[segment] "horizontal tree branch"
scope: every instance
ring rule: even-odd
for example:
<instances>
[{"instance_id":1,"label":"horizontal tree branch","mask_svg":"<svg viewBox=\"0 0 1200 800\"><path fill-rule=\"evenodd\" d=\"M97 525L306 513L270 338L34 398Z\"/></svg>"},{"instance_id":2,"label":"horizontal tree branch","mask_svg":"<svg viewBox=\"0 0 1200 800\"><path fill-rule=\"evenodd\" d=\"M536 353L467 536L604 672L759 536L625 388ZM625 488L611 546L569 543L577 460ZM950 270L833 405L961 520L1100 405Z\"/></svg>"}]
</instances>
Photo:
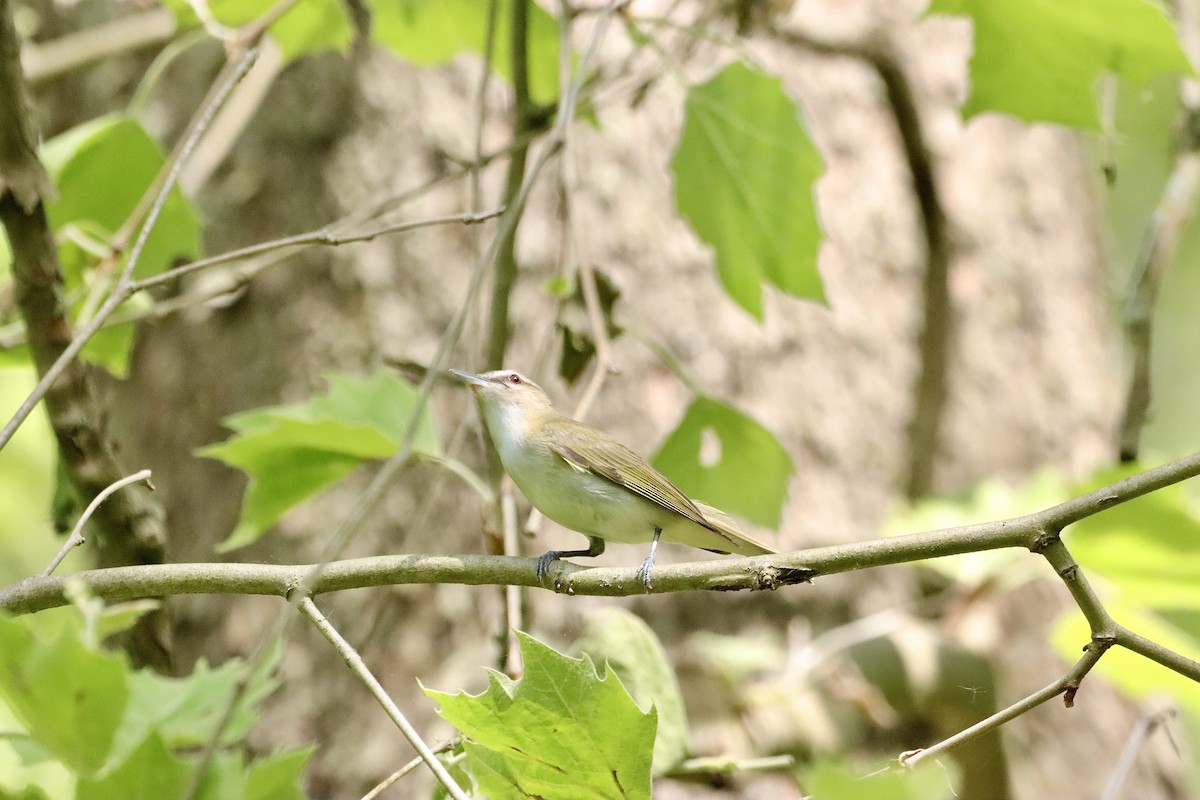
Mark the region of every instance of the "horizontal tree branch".
<instances>
[{"instance_id":1,"label":"horizontal tree branch","mask_svg":"<svg viewBox=\"0 0 1200 800\"><path fill-rule=\"evenodd\" d=\"M655 568L652 594L697 590L773 589L841 572L1004 547L1028 547L1033 538L1025 527L1009 528L1004 522L803 550L792 553L668 565ZM414 554L370 557L329 562L312 586L312 594L385 585L445 583L472 585L513 585L545 588L569 595L624 596L647 593L634 568L587 568L559 561L550 569L545 585L537 580L534 558L478 555L436 555ZM65 589L69 580L82 581L96 597L112 602L175 594L255 594L287 597L314 567L309 564L190 563L90 570L66 576L32 576L0 592L0 610L21 615L67 604Z\"/></svg>"}]
</instances>

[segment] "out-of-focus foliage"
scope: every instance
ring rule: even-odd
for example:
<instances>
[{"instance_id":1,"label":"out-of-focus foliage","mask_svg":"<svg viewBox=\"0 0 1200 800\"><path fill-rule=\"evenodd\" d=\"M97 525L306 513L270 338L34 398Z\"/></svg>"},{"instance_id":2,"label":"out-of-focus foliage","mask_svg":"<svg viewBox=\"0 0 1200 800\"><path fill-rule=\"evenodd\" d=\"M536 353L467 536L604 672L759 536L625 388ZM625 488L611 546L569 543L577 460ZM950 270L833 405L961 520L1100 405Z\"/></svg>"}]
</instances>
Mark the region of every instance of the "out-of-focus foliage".
<instances>
[{"instance_id":1,"label":"out-of-focus foliage","mask_svg":"<svg viewBox=\"0 0 1200 800\"><path fill-rule=\"evenodd\" d=\"M1002 4L981 0L933 0L928 13L970 16L974 25L974 54L970 67L971 93L962 111L965 117L992 110L1008 113L1030 122L1053 122L1086 130L1099 130L1100 122L1095 92L1100 77L1111 72L1137 85L1163 73L1187 74L1191 70L1171 23L1161 7L1146 0L1010 0Z\"/></svg>"},{"instance_id":2,"label":"out-of-focus foliage","mask_svg":"<svg viewBox=\"0 0 1200 800\"><path fill-rule=\"evenodd\" d=\"M812 188L823 167L820 156L801 124L796 106L784 92L780 80L735 61L707 82L689 89L683 130L671 166L675 178L675 205L700 238L714 248L719 275L728 294L756 318L762 319L762 284L766 282L790 294L824 301L824 290L815 263L821 236Z\"/></svg>"},{"instance_id":3,"label":"out-of-focus foliage","mask_svg":"<svg viewBox=\"0 0 1200 800\"><path fill-rule=\"evenodd\" d=\"M688 495L762 525L778 528L793 467L790 457L772 433L752 419L728 405L707 397L696 397L683 418L652 459L654 466L672 479Z\"/></svg>"},{"instance_id":4,"label":"out-of-focus foliage","mask_svg":"<svg viewBox=\"0 0 1200 800\"><path fill-rule=\"evenodd\" d=\"M469 52L482 56L485 51L489 0L371 0L366 4L373 10L372 35L374 40L404 59L423 66L444 64L460 53ZM558 96L559 23L536 3L528 3L526 58L530 96L534 103L548 104ZM512 0L498 0L491 67L496 73L511 81L512 75L511 34Z\"/></svg>"},{"instance_id":5,"label":"out-of-focus foliage","mask_svg":"<svg viewBox=\"0 0 1200 800\"><path fill-rule=\"evenodd\" d=\"M657 712L641 710L614 673L599 674L587 654L577 660L563 655L527 635L518 633L526 674L516 682L502 673L489 670L488 690L478 695L425 692L440 705L439 713L465 735L466 766L482 794L495 800L522 800L532 796L628 799L649 798Z\"/></svg>"},{"instance_id":6,"label":"out-of-focus foliage","mask_svg":"<svg viewBox=\"0 0 1200 800\"><path fill-rule=\"evenodd\" d=\"M0 585L15 582L44 568L59 546L51 518L51 504L56 457L56 444L43 411L34 412L0 453L0 507L5 510L0 516ZM6 411L17 408L37 382L32 368L0 367L0 407Z\"/></svg>"},{"instance_id":7,"label":"out-of-focus foliage","mask_svg":"<svg viewBox=\"0 0 1200 800\"><path fill-rule=\"evenodd\" d=\"M97 294L111 286L113 271L122 269L124 259L104 270L96 269L108 254L113 235L120 229L163 167L166 155L136 119L122 114L113 114L91 120L46 142L40 154L54 181L58 197L47 205L47 212L58 239L67 295L72 298L72 316L78 319L84 310L91 315L99 304ZM134 278L143 278L163 271L177 259L190 259L201 255L199 214L176 186L171 190L134 270ZM135 329L128 323L99 331L83 350L83 357L101 365L120 378L125 374ZM145 306L146 298L136 297L119 309L123 313Z\"/></svg>"},{"instance_id":8,"label":"out-of-focus foliage","mask_svg":"<svg viewBox=\"0 0 1200 800\"><path fill-rule=\"evenodd\" d=\"M109 652L98 644L99 637L137 619L120 606L106 607L77 589L73 591L74 607L49 618L0 618L0 798L27 798L31 800L154 800L178 796L196 765L200 747L209 740L245 670L240 662L232 659L214 670L201 662L191 676L174 679L130 667L122 654ZM279 650L250 680L247 692L234 708L212 764L207 768L197 797L205 800L303 798L298 779L312 753L311 747L280 753L248 763L241 741L257 717L257 704L276 687L273 671Z\"/></svg>"},{"instance_id":9,"label":"out-of-focus foliage","mask_svg":"<svg viewBox=\"0 0 1200 800\"><path fill-rule=\"evenodd\" d=\"M947 800L956 797L950 767L944 762L922 765L915 769L894 768L867 774L867 769L836 761L818 761L800 770L800 782L807 796L814 798L836 798L840 800Z\"/></svg>"},{"instance_id":10,"label":"out-of-focus foliage","mask_svg":"<svg viewBox=\"0 0 1200 800\"><path fill-rule=\"evenodd\" d=\"M295 4L268 28L270 36L277 41L287 62L302 56L327 50L345 51L351 43L353 30L346 13L346 6L336 0L307 0ZM209 0L204 4L216 23L233 29L262 18L265 14L278 5L277 0ZM174 14L181 29L200 25L194 5L186 0L162 0Z\"/></svg>"},{"instance_id":11,"label":"out-of-focus foliage","mask_svg":"<svg viewBox=\"0 0 1200 800\"><path fill-rule=\"evenodd\" d=\"M253 542L292 507L339 480L364 461L383 459L395 453L403 442L419 402L415 387L388 373L382 371L368 380L330 374L328 393L311 398L307 403L256 409L231 416L224 421L236 434L225 442L203 448L201 453L243 470L250 476L238 525L221 547L227 551ZM425 410L413 426L412 451L437 456L441 447Z\"/></svg>"},{"instance_id":12,"label":"out-of-focus foliage","mask_svg":"<svg viewBox=\"0 0 1200 800\"><path fill-rule=\"evenodd\" d=\"M892 536L921 531L930 531L1009 518L1043 509L1063 501L1069 497L1069 486L1056 470L1046 467L1017 487L999 480L985 479L967 492L956 496L923 498L912 504L896 505L883 524L883 535ZM1043 565L1021 550L992 550L945 557L924 562L923 566L943 572L966 586L977 587L992 582L1011 587L1042 573Z\"/></svg>"}]
</instances>

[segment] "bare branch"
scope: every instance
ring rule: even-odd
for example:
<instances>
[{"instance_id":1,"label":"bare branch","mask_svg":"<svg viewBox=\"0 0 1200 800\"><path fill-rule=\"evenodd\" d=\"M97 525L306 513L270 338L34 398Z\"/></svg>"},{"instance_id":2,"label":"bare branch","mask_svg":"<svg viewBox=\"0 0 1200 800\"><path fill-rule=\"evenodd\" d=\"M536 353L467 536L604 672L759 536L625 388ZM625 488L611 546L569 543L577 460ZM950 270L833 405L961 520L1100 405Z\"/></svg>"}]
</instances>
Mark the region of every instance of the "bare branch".
<instances>
[{"instance_id":1,"label":"bare branch","mask_svg":"<svg viewBox=\"0 0 1200 800\"><path fill-rule=\"evenodd\" d=\"M22 59L26 79L34 84L53 79L80 67L107 57L162 43L170 39L176 31L175 15L166 7L156 7L65 35L60 38L27 46Z\"/></svg>"},{"instance_id":2,"label":"bare branch","mask_svg":"<svg viewBox=\"0 0 1200 800\"><path fill-rule=\"evenodd\" d=\"M361 680L446 790L456 800L469 800L468 796L452 777L367 667L359 654L340 634L316 606L309 596L300 600L300 609L313 623L339 654L351 670Z\"/></svg>"},{"instance_id":3,"label":"bare branch","mask_svg":"<svg viewBox=\"0 0 1200 800\"><path fill-rule=\"evenodd\" d=\"M95 496L78 520L70 535L60 550L47 566L41 574L45 576L52 574L69 552L74 548L83 544L86 540L82 534L83 527L92 516L98 507L112 494L127 485L145 480L152 490L153 486L149 481L151 474L150 469L145 469L116 481Z\"/></svg>"},{"instance_id":4,"label":"bare branch","mask_svg":"<svg viewBox=\"0 0 1200 800\"><path fill-rule=\"evenodd\" d=\"M1039 706L1048 700L1065 692L1073 693L1082 679L1099 660L1109 645L1091 641L1084 649L1086 653L1067 674L1051 684L959 733L930 747L900 754L899 761L904 766L913 767L924 760L944 754L985 734L992 731L1015 718Z\"/></svg>"},{"instance_id":5,"label":"bare branch","mask_svg":"<svg viewBox=\"0 0 1200 800\"><path fill-rule=\"evenodd\" d=\"M476 224L498 216L504 212L503 207L482 212L448 215L419 220L394 223L355 233L337 233L329 226L316 230L248 246L188 263L159 274L131 283L133 293L173 282L185 276L221 265L250 258L276 250L314 245L340 246L346 244L371 240L389 234L409 231L420 228L457 223Z\"/></svg>"},{"instance_id":6,"label":"bare branch","mask_svg":"<svg viewBox=\"0 0 1200 800\"><path fill-rule=\"evenodd\" d=\"M1178 709L1169 708L1138 720L1130 734L1105 787L1100 800L1118 800L1125 783L1144 744L1157 728L1162 726L1169 736L1169 730L1165 727L1168 721L1178 716Z\"/></svg>"},{"instance_id":7,"label":"bare branch","mask_svg":"<svg viewBox=\"0 0 1200 800\"><path fill-rule=\"evenodd\" d=\"M374 800L385 790L423 763L422 758L418 756L390 775L370 790L361 800ZM458 746L462 740L460 736L454 736L432 748L432 753L439 754L451 750Z\"/></svg>"}]
</instances>

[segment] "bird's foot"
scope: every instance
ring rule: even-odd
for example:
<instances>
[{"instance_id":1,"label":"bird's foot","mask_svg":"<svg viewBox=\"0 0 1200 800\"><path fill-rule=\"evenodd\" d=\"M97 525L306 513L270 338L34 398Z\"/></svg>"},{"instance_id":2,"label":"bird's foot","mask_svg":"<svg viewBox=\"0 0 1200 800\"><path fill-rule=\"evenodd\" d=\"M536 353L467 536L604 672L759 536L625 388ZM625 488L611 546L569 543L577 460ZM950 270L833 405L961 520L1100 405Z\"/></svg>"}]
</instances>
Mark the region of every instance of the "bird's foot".
<instances>
[{"instance_id":1,"label":"bird's foot","mask_svg":"<svg viewBox=\"0 0 1200 800\"><path fill-rule=\"evenodd\" d=\"M655 559L657 547L662 533L661 528L655 528L653 539L649 553L646 559L642 562L637 571L637 575L647 592L651 591L651 572Z\"/></svg>"},{"instance_id":2,"label":"bird's foot","mask_svg":"<svg viewBox=\"0 0 1200 800\"><path fill-rule=\"evenodd\" d=\"M653 554L643 561L637 570L637 576L648 593L651 589L651 577L650 575L654 560Z\"/></svg>"},{"instance_id":3,"label":"bird's foot","mask_svg":"<svg viewBox=\"0 0 1200 800\"><path fill-rule=\"evenodd\" d=\"M605 541L597 537L589 537L589 547L585 549L565 551L561 550L551 550L538 557L536 564L535 573L539 583L543 583L551 564L566 557L593 557L601 555L605 548Z\"/></svg>"},{"instance_id":4,"label":"bird's foot","mask_svg":"<svg viewBox=\"0 0 1200 800\"><path fill-rule=\"evenodd\" d=\"M537 558L535 571L538 582L544 582L546 576L550 567L553 563L562 559L565 551L550 550Z\"/></svg>"}]
</instances>

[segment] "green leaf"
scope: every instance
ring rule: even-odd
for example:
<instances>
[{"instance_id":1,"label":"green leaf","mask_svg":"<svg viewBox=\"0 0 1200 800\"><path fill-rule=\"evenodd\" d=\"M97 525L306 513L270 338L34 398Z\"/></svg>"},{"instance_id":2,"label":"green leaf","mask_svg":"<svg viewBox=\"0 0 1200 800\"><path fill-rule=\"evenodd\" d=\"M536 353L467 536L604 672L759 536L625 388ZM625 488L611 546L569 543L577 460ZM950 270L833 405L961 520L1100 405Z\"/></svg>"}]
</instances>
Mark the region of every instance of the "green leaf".
<instances>
[{"instance_id":1,"label":"green leaf","mask_svg":"<svg viewBox=\"0 0 1200 800\"><path fill-rule=\"evenodd\" d=\"M730 296L761 321L763 281L793 295L824 301L823 285L815 264L821 236L812 189L823 167L820 156L801 125L796 106L784 92L780 80L755 71L736 61L705 84L692 87L688 92L683 130L671 166L675 179L675 205L699 237L714 248L721 281Z\"/></svg>"},{"instance_id":2,"label":"green leaf","mask_svg":"<svg viewBox=\"0 0 1200 800\"><path fill-rule=\"evenodd\" d=\"M933 0L928 13L971 16L974 24L974 54L970 66L971 94L962 112L968 117L987 111L1001 111L1028 121L1046 121L1088 130L1100 129L1095 90L1098 77L1111 72L1139 85L1154 76L1165 73L1190 74L1191 69L1181 49L1173 24L1161 7L1145 0L1007 0L1001 4L990 0Z\"/></svg>"},{"instance_id":3,"label":"green leaf","mask_svg":"<svg viewBox=\"0 0 1200 800\"><path fill-rule=\"evenodd\" d=\"M46 142L42 149L42 156L55 182L58 198L46 207L53 228L57 231L69 224L87 224L93 230L111 233L117 230L135 208L163 165L166 157L158 144L134 118L120 114L112 114L91 120ZM177 187L172 190L148 239L135 271L135 277L141 278L161 272L176 259L198 257L201 253L199 215Z\"/></svg>"},{"instance_id":4,"label":"green leaf","mask_svg":"<svg viewBox=\"0 0 1200 800\"><path fill-rule=\"evenodd\" d=\"M780 522L789 479L793 471L792 459L771 433L756 422L730 406L702 395L693 400L680 424L668 437L652 460L653 465L669 477L688 495L759 524L777 528Z\"/></svg>"},{"instance_id":5,"label":"green leaf","mask_svg":"<svg viewBox=\"0 0 1200 800\"><path fill-rule=\"evenodd\" d=\"M80 772L89 773L98 769L106 760L125 707L128 694L125 677L126 666L120 657L88 649L84 646L74 625L66 625L51 642L35 636L24 621L0 616L0 695L32 737L57 758Z\"/></svg>"},{"instance_id":6,"label":"green leaf","mask_svg":"<svg viewBox=\"0 0 1200 800\"><path fill-rule=\"evenodd\" d=\"M1156 610L1200 610L1200 550L1196 544L1200 539L1200 525L1183 484L1166 487L1127 503L1120 504L1074 524L1068 529L1065 541L1077 560L1089 575L1097 577L1127 600ZM1103 471L1074 493L1080 494L1142 471L1145 465L1127 465L1118 469Z\"/></svg>"},{"instance_id":7,"label":"green leaf","mask_svg":"<svg viewBox=\"0 0 1200 800\"><path fill-rule=\"evenodd\" d=\"M659 639L642 619L621 608L611 607L586 612L582 620L582 634L577 644L578 650L588 655L595 663L603 663L617 675L635 701L643 709L656 708L658 721L653 760L653 775L663 775L687 757L687 720L681 692L674 670Z\"/></svg>"},{"instance_id":8,"label":"green leaf","mask_svg":"<svg viewBox=\"0 0 1200 800\"><path fill-rule=\"evenodd\" d=\"M115 768L96 778L81 778L77 788L76 800L160 800L179 796L191 770L190 764L172 753L157 733L152 733L130 756Z\"/></svg>"},{"instance_id":9,"label":"green leaf","mask_svg":"<svg viewBox=\"0 0 1200 800\"><path fill-rule=\"evenodd\" d=\"M201 660L190 675L179 678L163 676L148 670L140 670L129 675L129 703L112 749L112 759L117 761L139 746L152 731L158 733L171 747L199 747L207 742L225 710L245 667L241 660L231 659L214 669ZM251 679L248 688L225 725L221 743L231 744L244 738L257 719L256 705L278 686L273 672L281 656L282 648L276 647Z\"/></svg>"},{"instance_id":10,"label":"green leaf","mask_svg":"<svg viewBox=\"0 0 1200 800\"><path fill-rule=\"evenodd\" d=\"M477 696L426 691L441 706L439 713L467 737L468 765L483 794L495 800L532 797L648 798L657 713L641 711L615 675L598 675L589 657L572 660L523 633L518 633L525 666L525 677L517 682L490 670L488 690Z\"/></svg>"},{"instance_id":11,"label":"green leaf","mask_svg":"<svg viewBox=\"0 0 1200 800\"><path fill-rule=\"evenodd\" d=\"M165 162L164 152L135 119L118 113L93 119L50 140L42 147L42 155L56 184L57 199L47 204L48 217L61 242L59 249L67 294L78 297L71 310L76 318L95 282L109 282L112 276L92 273L100 259L97 250L107 252L111 237L133 211ZM199 214L176 186L171 192L147 240L133 275L138 278L158 274L179 259L194 259L202 253ZM132 323L101 329L82 350L82 358L105 367L118 378L125 376L135 331ZM136 296L117 309L120 315L149 306L150 299Z\"/></svg>"},{"instance_id":12,"label":"green leaf","mask_svg":"<svg viewBox=\"0 0 1200 800\"><path fill-rule=\"evenodd\" d=\"M315 746L305 746L256 760L250 766L246 779L243 800L303 800L307 797L300 784L301 775L315 751Z\"/></svg>"},{"instance_id":13,"label":"green leaf","mask_svg":"<svg viewBox=\"0 0 1200 800\"><path fill-rule=\"evenodd\" d=\"M353 28L346 14L344 4L336 0L305 0L294 5L278 20L269 27L268 32L279 44L287 63L304 55L329 50L343 52L348 49L353 37ZM215 19L227 27L236 28L260 18L278 4L278 0L209 0L207 4ZM199 23L192 5L186 0L164 0L164 4L172 11L180 28L196 27Z\"/></svg>"},{"instance_id":14,"label":"green leaf","mask_svg":"<svg viewBox=\"0 0 1200 800\"><path fill-rule=\"evenodd\" d=\"M468 52L484 56L489 0L367 0L372 13L372 38L401 58L422 66L432 66L447 63L460 53ZM531 100L540 105L552 104L558 93L558 23L538 3L529 2L528 8L526 59ZM498 0L492 67L495 72L511 82L511 9L513 0Z\"/></svg>"},{"instance_id":15,"label":"green leaf","mask_svg":"<svg viewBox=\"0 0 1200 800\"><path fill-rule=\"evenodd\" d=\"M96 634L101 641L108 637L132 628L142 616L160 608L163 603L158 599L142 599L104 606L96 622Z\"/></svg>"},{"instance_id":16,"label":"green leaf","mask_svg":"<svg viewBox=\"0 0 1200 800\"><path fill-rule=\"evenodd\" d=\"M74 778L60 763L51 761L34 764L25 759L8 741L0 740L0 800L56 800L73 795Z\"/></svg>"},{"instance_id":17,"label":"green leaf","mask_svg":"<svg viewBox=\"0 0 1200 800\"><path fill-rule=\"evenodd\" d=\"M256 409L226 418L225 424L237 433L226 442L202 448L199 452L245 471L250 477L238 526L219 549L228 550L254 542L291 507L338 481L363 462L392 456L402 441L408 421L417 405L417 389L388 373L381 372L369 380L329 375L329 393L315 397L305 404ZM440 446L428 415L423 413L414 438L414 452L439 455Z\"/></svg>"}]
</instances>

